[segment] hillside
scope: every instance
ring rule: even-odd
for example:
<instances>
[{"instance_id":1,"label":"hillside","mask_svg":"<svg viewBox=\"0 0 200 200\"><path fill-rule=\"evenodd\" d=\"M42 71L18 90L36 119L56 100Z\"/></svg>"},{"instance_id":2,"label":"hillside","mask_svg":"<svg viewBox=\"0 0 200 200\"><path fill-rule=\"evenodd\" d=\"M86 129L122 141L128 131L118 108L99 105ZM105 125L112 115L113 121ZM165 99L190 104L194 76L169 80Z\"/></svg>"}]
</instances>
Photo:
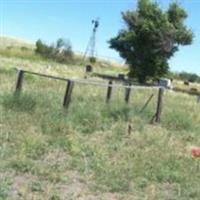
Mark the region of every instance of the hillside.
<instances>
[{"instance_id":1,"label":"hillside","mask_svg":"<svg viewBox=\"0 0 200 200\"><path fill-rule=\"evenodd\" d=\"M34 45L29 41L24 40L17 38L13 37L1 36L0 39L0 48L15 47L25 47L34 48Z\"/></svg>"},{"instance_id":2,"label":"hillside","mask_svg":"<svg viewBox=\"0 0 200 200\"><path fill-rule=\"evenodd\" d=\"M46 68L50 66L52 66L53 73L57 73L58 70L63 70L63 72L59 71L59 74L61 74L61 76L68 66L68 65L83 68L85 71L85 65L89 63L88 62L83 60L83 59L79 52L77 55L75 52L75 59L73 63L65 64L65 65L57 63L51 60L47 60L34 53L35 45L24 40L10 37L7 37L3 36L5 37L0 37L0 51L1 61L2 59L1 65L5 64L10 66L7 67L15 67L12 65L21 65L21 67L27 67L32 70L42 70L42 71ZM96 64L94 66L95 68L95 72L100 72L103 70L104 73L112 74L113 73L127 72L127 66L123 66L120 64L108 60L98 59ZM77 77L77 68L75 74ZM67 69L67 72L71 70L72 69ZM35 68L34 65L38 65Z\"/></svg>"},{"instance_id":3,"label":"hillside","mask_svg":"<svg viewBox=\"0 0 200 200\"><path fill-rule=\"evenodd\" d=\"M25 44L18 45L11 53L8 49L1 49L0 54L0 180L0 199L4 200L9 199L48 199L113 200L141 200L145 199L152 200L162 199L166 200L177 199L183 200L194 199L198 200L200 196L200 189L199 159L191 157L191 147L200 145L199 133L200 129L200 105L196 101L196 97L181 93L165 92L161 124L149 124L150 120L155 113L157 98L157 92L154 88L148 90L136 88L132 90L129 104L124 104L124 88L114 88L110 103L106 104L105 99L107 88L89 84L75 83L71 104L68 110L63 109L62 105L67 83L26 74L24 78L23 90L20 96L13 95L17 76L15 67L19 67L24 69L63 77L84 79L85 73L84 63L65 65L46 60L34 55L32 50L24 52L19 49ZM107 64L98 64L94 67L96 72L113 74L126 71L126 69ZM154 94L153 99L145 110L141 113L141 109L152 94ZM88 77L88 81L97 81L104 84L108 81Z\"/></svg>"}]
</instances>

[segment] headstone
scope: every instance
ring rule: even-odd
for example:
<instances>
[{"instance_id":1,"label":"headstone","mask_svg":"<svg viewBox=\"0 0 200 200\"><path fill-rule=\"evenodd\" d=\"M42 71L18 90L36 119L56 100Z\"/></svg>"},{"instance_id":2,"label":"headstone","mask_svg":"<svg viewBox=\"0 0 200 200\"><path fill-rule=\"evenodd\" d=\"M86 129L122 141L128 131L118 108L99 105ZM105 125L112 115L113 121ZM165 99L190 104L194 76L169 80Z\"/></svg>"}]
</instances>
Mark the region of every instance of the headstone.
<instances>
[{"instance_id":1,"label":"headstone","mask_svg":"<svg viewBox=\"0 0 200 200\"><path fill-rule=\"evenodd\" d=\"M122 80L124 80L125 76L124 74L118 74L118 78Z\"/></svg>"},{"instance_id":2,"label":"headstone","mask_svg":"<svg viewBox=\"0 0 200 200\"><path fill-rule=\"evenodd\" d=\"M184 81L184 85L189 85L189 81Z\"/></svg>"},{"instance_id":3,"label":"headstone","mask_svg":"<svg viewBox=\"0 0 200 200\"><path fill-rule=\"evenodd\" d=\"M194 92L198 92L198 89L196 88L190 88L190 91Z\"/></svg>"},{"instance_id":4,"label":"headstone","mask_svg":"<svg viewBox=\"0 0 200 200\"><path fill-rule=\"evenodd\" d=\"M171 80L166 78L161 78L163 79L159 79L159 86L160 86L164 87L168 89L172 89L172 85Z\"/></svg>"},{"instance_id":5,"label":"headstone","mask_svg":"<svg viewBox=\"0 0 200 200\"><path fill-rule=\"evenodd\" d=\"M86 65L86 73L90 73L94 70L93 69L91 65Z\"/></svg>"}]
</instances>

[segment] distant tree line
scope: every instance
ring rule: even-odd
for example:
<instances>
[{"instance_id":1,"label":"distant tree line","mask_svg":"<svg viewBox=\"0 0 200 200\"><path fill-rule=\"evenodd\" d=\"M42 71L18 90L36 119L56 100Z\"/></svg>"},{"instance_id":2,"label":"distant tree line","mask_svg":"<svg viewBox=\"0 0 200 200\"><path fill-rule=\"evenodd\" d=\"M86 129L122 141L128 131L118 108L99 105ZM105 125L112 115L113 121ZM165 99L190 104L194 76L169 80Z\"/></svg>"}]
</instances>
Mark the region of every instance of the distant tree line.
<instances>
[{"instance_id":1,"label":"distant tree line","mask_svg":"<svg viewBox=\"0 0 200 200\"><path fill-rule=\"evenodd\" d=\"M182 72L177 73L172 72L170 73L170 77L171 77L175 79L184 80L182 81L196 82L200 83L200 76L198 76L198 75L194 73Z\"/></svg>"},{"instance_id":2,"label":"distant tree line","mask_svg":"<svg viewBox=\"0 0 200 200\"><path fill-rule=\"evenodd\" d=\"M35 53L41 55L42 57L51 59L56 61L57 62L64 63L68 63L72 61L73 61L74 55L70 42L65 40L61 38L59 38L56 42L55 44L49 45L46 44L39 39L38 41L37 39Z\"/></svg>"}]
</instances>

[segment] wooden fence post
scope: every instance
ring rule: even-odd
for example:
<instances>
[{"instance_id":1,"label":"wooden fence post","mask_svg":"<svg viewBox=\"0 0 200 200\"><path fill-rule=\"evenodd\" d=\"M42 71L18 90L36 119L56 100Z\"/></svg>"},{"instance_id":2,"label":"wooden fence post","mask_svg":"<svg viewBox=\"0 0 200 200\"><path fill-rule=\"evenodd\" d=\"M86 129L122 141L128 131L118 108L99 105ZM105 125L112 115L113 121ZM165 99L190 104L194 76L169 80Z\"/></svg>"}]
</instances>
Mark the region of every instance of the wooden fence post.
<instances>
[{"instance_id":1,"label":"wooden fence post","mask_svg":"<svg viewBox=\"0 0 200 200\"><path fill-rule=\"evenodd\" d=\"M109 103L112 93L112 81L110 80L108 84L107 93L106 99L106 103Z\"/></svg>"},{"instance_id":2,"label":"wooden fence post","mask_svg":"<svg viewBox=\"0 0 200 200\"><path fill-rule=\"evenodd\" d=\"M24 71L23 70L19 70L18 72L16 84L15 91L15 93L20 93L22 89L23 79L24 75Z\"/></svg>"},{"instance_id":3,"label":"wooden fence post","mask_svg":"<svg viewBox=\"0 0 200 200\"><path fill-rule=\"evenodd\" d=\"M161 117L162 108L163 102L164 88L159 88L158 97L157 108L155 117L155 121L156 123L160 123Z\"/></svg>"},{"instance_id":4,"label":"wooden fence post","mask_svg":"<svg viewBox=\"0 0 200 200\"><path fill-rule=\"evenodd\" d=\"M74 82L71 80L69 80L67 84L67 86L64 98L63 104L64 108L68 108L71 100L71 97L74 86Z\"/></svg>"},{"instance_id":5,"label":"wooden fence post","mask_svg":"<svg viewBox=\"0 0 200 200\"><path fill-rule=\"evenodd\" d=\"M125 88L125 102L128 103L129 101L131 89L130 87L132 85L130 83L126 86L130 86L128 88Z\"/></svg>"}]
</instances>

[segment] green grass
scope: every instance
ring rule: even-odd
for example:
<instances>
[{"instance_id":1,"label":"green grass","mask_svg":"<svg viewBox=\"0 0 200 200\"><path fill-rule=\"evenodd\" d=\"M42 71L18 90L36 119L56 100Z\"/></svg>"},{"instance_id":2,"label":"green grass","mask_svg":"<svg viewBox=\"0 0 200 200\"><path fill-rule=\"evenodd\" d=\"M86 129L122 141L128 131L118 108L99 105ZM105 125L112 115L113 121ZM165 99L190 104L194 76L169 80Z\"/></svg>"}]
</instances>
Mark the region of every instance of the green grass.
<instances>
[{"instance_id":1,"label":"green grass","mask_svg":"<svg viewBox=\"0 0 200 200\"><path fill-rule=\"evenodd\" d=\"M42 67L49 63L45 61L31 61L12 57L1 56L3 64L0 68L0 189L0 199L101 199L105 200L116 199L156 199L178 199L183 200L194 199L198 200L200 195L199 170L200 160L192 158L190 150L191 146L200 146L199 134L200 130L200 107L193 96L171 92L165 93L161 124L149 124L150 120L155 113L157 91L136 89L131 92L130 102L127 106L124 102L124 89L114 89L110 104L105 104L106 88L80 84L76 84L73 92L72 101L68 110L63 109L62 103L67 83L58 81L25 75L23 89L20 95L14 95L14 89L16 78L16 72L11 69L11 64L29 63L23 67L30 70L43 71ZM56 65L49 73L62 76L64 72L70 76L75 75L82 78L84 74L80 67ZM145 110L140 114L141 108L152 93L155 94L153 100ZM105 70L99 66L98 70ZM127 130L131 125L131 131Z\"/></svg>"}]
</instances>

